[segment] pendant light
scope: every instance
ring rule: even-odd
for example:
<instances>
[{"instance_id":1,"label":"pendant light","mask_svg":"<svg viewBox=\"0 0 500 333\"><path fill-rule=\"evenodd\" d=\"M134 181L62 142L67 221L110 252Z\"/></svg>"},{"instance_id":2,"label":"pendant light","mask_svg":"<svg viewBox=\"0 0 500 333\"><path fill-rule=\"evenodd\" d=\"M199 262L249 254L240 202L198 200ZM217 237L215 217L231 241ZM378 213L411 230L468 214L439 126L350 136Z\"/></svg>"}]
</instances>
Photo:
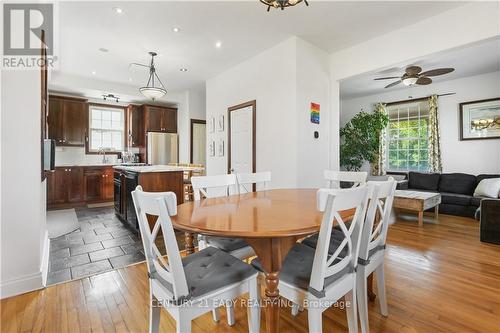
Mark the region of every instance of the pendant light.
<instances>
[{"instance_id":1,"label":"pendant light","mask_svg":"<svg viewBox=\"0 0 500 333\"><path fill-rule=\"evenodd\" d=\"M146 86L140 88L139 91L145 96L154 100L163 97L167 92L163 84L156 73L154 62L154 58L158 54L155 52L148 52L151 56L151 60L149 68L150 72L149 78Z\"/></svg>"}]
</instances>

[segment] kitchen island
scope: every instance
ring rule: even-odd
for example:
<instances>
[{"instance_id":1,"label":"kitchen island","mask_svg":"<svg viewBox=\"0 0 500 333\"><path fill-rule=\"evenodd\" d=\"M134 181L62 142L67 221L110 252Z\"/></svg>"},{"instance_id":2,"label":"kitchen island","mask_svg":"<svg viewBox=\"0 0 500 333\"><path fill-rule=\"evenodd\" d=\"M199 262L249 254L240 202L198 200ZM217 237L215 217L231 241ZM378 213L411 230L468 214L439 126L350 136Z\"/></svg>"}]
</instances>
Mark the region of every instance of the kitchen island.
<instances>
[{"instance_id":1,"label":"kitchen island","mask_svg":"<svg viewBox=\"0 0 500 333\"><path fill-rule=\"evenodd\" d=\"M131 192L140 184L145 192L165 192L170 191L175 193L177 197L177 204L183 203L184 199L184 171L192 171L190 167L182 167L162 165L156 165L154 166L114 166L114 200L115 214L119 217L121 221L137 229L138 223L132 198Z\"/></svg>"}]
</instances>

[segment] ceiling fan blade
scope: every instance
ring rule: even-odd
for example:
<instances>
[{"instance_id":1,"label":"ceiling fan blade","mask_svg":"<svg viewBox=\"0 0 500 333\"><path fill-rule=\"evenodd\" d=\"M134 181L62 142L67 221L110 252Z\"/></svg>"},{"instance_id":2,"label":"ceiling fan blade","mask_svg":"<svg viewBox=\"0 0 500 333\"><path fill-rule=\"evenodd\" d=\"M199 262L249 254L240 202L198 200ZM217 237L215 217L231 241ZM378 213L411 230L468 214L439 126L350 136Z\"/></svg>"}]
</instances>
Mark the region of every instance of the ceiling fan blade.
<instances>
[{"instance_id":1,"label":"ceiling fan blade","mask_svg":"<svg viewBox=\"0 0 500 333\"><path fill-rule=\"evenodd\" d=\"M402 81L403 80L399 80L397 81L396 81L384 87L385 88L389 88L397 85L401 83Z\"/></svg>"},{"instance_id":2,"label":"ceiling fan blade","mask_svg":"<svg viewBox=\"0 0 500 333\"><path fill-rule=\"evenodd\" d=\"M432 79L424 76L420 76L416 82L416 84L421 85L427 85L432 83Z\"/></svg>"},{"instance_id":3,"label":"ceiling fan blade","mask_svg":"<svg viewBox=\"0 0 500 333\"><path fill-rule=\"evenodd\" d=\"M454 68L441 68L437 69L431 70L421 73L421 75L426 76L437 76L447 74L454 71Z\"/></svg>"},{"instance_id":4,"label":"ceiling fan blade","mask_svg":"<svg viewBox=\"0 0 500 333\"><path fill-rule=\"evenodd\" d=\"M386 77L376 78L373 80L382 80L393 79L397 79L401 78L398 76L393 76L391 77Z\"/></svg>"},{"instance_id":5,"label":"ceiling fan blade","mask_svg":"<svg viewBox=\"0 0 500 333\"><path fill-rule=\"evenodd\" d=\"M132 65L140 66L145 67L151 67L148 65L137 63L130 63L129 66L129 68L133 66Z\"/></svg>"},{"instance_id":6,"label":"ceiling fan blade","mask_svg":"<svg viewBox=\"0 0 500 333\"><path fill-rule=\"evenodd\" d=\"M418 74L422 71L422 68L418 66L410 66L405 69L405 73L410 76Z\"/></svg>"}]
</instances>

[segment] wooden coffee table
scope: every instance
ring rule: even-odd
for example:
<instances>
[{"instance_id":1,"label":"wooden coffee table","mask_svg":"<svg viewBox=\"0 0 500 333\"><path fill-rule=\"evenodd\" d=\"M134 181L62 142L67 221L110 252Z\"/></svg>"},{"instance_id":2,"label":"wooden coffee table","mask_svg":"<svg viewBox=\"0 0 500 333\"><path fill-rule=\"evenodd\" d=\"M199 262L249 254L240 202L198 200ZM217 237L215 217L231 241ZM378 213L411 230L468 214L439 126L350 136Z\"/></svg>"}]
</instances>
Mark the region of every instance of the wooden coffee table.
<instances>
[{"instance_id":1,"label":"wooden coffee table","mask_svg":"<svg viewBox=\"0 0 500 333\"><path fill-rule=\"evenodd\" d=\"M423 212L426 210L435 207L435 218L437 221L439 213L439 205L441 202L441 197L440 193L424 192L409 190L396 190L394 198L393 207L394 208L418 212L418 225L423 227Z\"/></svg>"}]
</instances>

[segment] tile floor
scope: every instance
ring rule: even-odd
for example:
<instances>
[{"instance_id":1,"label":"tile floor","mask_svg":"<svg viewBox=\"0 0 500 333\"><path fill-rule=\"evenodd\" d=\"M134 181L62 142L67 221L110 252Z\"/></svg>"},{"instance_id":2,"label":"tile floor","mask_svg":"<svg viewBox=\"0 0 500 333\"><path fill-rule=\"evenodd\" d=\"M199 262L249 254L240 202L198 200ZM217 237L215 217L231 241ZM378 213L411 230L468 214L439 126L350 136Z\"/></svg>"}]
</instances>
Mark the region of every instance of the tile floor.
<instances>
[{"instance_id":1,"label":"tile floor","mask_svg":"<svg viewBox=\"0 0 500 333\"><path fill-rule=\"evenodd\" d=\"M143 248L139 233L121 222L115 215L113 207L103 207L99 208L75 208L80 226L79 229L71 233L57 238L51 239L49 261L49 271L47 283L49 285L80 278L119 268L145 260ZM180 251L184 249L183 233L176 232ZM157 243L161 252L165 253L162 239L158 239Z\"/></svg>"}]
</instances>

